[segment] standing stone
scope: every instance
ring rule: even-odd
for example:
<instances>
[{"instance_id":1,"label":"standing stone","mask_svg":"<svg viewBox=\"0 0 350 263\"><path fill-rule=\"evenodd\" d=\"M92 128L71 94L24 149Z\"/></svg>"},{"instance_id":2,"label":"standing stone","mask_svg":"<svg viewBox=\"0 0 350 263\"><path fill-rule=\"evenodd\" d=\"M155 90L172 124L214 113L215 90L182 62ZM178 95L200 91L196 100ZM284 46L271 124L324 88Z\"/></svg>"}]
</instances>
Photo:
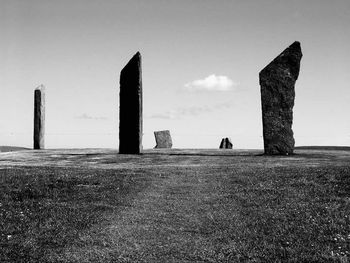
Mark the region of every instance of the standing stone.
<instances>
[{"instance_id":1,"label":"standing stone","mask_svg":"<svg viewBox=\"0 0 350 263\"><path fill-rule=\"evenodd\" d=\"M141 60L141 55L138 51L123 69L120 74L120 103L119 136L119 154L140 154L142 150L142 83Z\"/></svg>"},{"instance_id":2,"label":"standing stone","mask_svg":"<svg viewBox=\"0 0 350 263\"><path fill-rule=\"evenodd\" d=\"M44 86L42 85L35 89L34 94L34 137L33 135L34 143L34 149L44 149L44 143L45 121L45 101Z\"/></svg>"},{"instance_id":3,"label":"standing stone","mask_svg":"<svg viewBox=\"0 0 350 263\"><path fill-rule=\"evenodd\" d=\"M155 149L156 148L172 148L172 139L169 130L165 130L163 131L156 131L154 132L156 143Z\"/></svg>"},{"instance_id":4,"label":"standing stone","mask_svg":"<svg viewBox=\"0 0 350 263\"><path fill-rule=\"evenodd\" d=\"M230 139L228 138L222 138L219 148L222 149L232 149L233 145Z\"/></svg>"},{"instance_id":5,"label":"standing stone","mask_svg":"<svg viewBox=\"0 0 350 263\"><path fill-rule=\"evenodd\" d=\"M293 116L293 110L295 95L295 83L298 78L300 67L300 61L302 57L301 47L299 42L294 42L261 71L259 75L261 90L262 118L263 122L263 128L264 148L265 154L272 155L287 155L293 153L295 141L294 140L292 128Z\"/></svg>"}]
</instances>

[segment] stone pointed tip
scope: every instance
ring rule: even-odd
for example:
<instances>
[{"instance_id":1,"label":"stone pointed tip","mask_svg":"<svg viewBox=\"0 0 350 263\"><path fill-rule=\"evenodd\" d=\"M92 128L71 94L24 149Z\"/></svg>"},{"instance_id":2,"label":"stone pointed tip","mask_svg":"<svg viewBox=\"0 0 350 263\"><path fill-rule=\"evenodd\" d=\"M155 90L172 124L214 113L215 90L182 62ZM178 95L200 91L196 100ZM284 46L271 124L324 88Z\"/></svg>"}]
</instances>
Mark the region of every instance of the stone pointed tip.
<instances>
[{"instance_id":1,"label":"stone pointed tip","mask_svg":"<svg viewBox=\"0 0 350 263\"><path fill-rule=\"evenodd\" d=\"M292 49L301 51L301 43L298 41L296 41L292 43L289 47L289 49Z\"/></svg>"},{"instance_id":2,"label":"stone pointed tip","mask_svg":"<svg viewBox=\"0 0 350 263\"><path fill-rule=\"evenodd\" d=\"M297 59L301 59L303 55L301 47L301 43L298 41L296 41L292 43L285 51L285 52L289 52L295 54L293 55L300 58Z\"/></svg>"},{"instance_id":3,"label":"stone pointed tip","mask_svg":"<svg viewBox=\"0 0 350 263\"><path fill-rule=\"evenodd\" d=\"M298 77L300 65L300 59L301 59L303 55L301 49L301 45L299 41L295 41L289 46L264 68L260 71L259 75L265 74L263 73L267 71L268 71L272 68L275 68L277 64L290 66L294 69L290 70L294 72L294 76L297 80ZM285 58L290 58L288 59Z\"/></svg>"},{"instance_id":4,"label":"stone pointed tip","mask_svg":"<svg viewBox=\"0 0 350 263\"><path fill-rule=\"evenodd\" d=\"M136 53L135 54L130 60L128 64L131 64L136 62L137 61L141 61L141 55L139 51Z\"/></svg>"},{"instance_id":5,"label":"stone pointed tip","mask_svg":"<svg viewBox=\"0 0 350 263\"><path fill-rule=\"evenodd\" d=\"M42 84L40 85L36 88L34 89L37 90L44 90L45 88L46 87Z\"/></svg>"},{"instance_id":6,"label":"stone pointed tip","mask_svg":"<svg viewBox=\"0 0 350 263\"><path fill-rule=\"evenodd\" d=\"M132 56L132 57L124 67L121 72L121 73L129 70L128 69L128 68L133 67L136 65L140 66L141 62L141 56L140 52L137 52L136 54Z\"/></svg>"},{"instance_id":7,"label":"stone pointed tip","mask_svg":"<svg viewBox=\"0 0 350 263\"><path fill-rule=\"evenodd\" d=\"M141 54L138 50L137 54L136 52L132 59L136 59L140 60L141 58Z\"/></svg>"}]
</instances>

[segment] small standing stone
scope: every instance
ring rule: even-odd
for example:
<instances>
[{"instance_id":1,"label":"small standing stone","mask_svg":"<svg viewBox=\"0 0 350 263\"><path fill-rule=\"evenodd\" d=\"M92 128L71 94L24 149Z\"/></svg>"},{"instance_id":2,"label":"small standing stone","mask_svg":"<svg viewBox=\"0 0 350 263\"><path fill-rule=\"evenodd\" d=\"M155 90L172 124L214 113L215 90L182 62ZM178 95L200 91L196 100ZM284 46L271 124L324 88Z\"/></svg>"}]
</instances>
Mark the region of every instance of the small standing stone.
<instances>
[{"instance_id":1,"label":"small standing stone","mask_svg":"<svg viewBox=\"0 0 350 263\"><path fill-rule=\"evenodd\" d=\"M41 85L35 89L34 94L34 137L33 135L34 143L33 148L36 149L43 149L45 148L44 144L45 122L45 93L44 91L45 89L43 85Z\"/></svg>"},{"instance_id":2,"label":"small standing stone","mask_svg":"<svg viewBox=\"0 0 350 263\"><path fill-rule=\"evenodd\" d=\"M265 154L272 155L284 155L293 154L295 142L293 135L292 127L293 119L293 111L295 96L295 83L299 75L300 63L302 56L301 47L299 42L294 42L261 71L259 75L261 90L261 98L262 112L263 128L264 148Z\"/></svg>"},{"instance_id":3,"label":"small standing stone","mask_svg":"<svg viewBox=\"0 0 350 263\"><path fill-rule=\"evenodd\" d=\"M220 147L218 148L223 149L232 149L233 145L230 139L226 137L227 138L224 138L221 140Z\"/></svg>"},{"instance_id":4,"label":"small standing stone","mask_svg":"<svg viewBox=\"0 0 350 263\"><path fill-rule=\"evenodd\" d=\"M172 148L172 139L169 130L165 130L163 131L156 131L154 132L156 143L155 149L156 148Z\"/></svg>"},{"instance_id":5,"label":"small standing stone","mask_svg":"<svg viewBox=\"0 0 350 263\"><path fill-rule=\"evenodd\" d=\"M138 51L122 70L120 76L120 96L119 129L119 154L140 154L142 151L142 83L141 55Z\"/></svg>"}]
</instances>

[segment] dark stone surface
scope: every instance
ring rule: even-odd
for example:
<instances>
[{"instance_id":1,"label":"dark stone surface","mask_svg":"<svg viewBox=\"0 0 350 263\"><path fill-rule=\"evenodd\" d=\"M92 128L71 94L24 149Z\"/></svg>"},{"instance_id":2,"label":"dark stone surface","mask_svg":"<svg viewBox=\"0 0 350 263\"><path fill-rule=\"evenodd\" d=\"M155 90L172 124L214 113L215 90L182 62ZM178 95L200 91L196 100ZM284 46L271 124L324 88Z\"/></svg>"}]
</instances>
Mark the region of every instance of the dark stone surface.
<instances>
[{"instance_id":1,"label":"dark stone surface","mask_svg":"<svg viewBox=\"0 0 350 263\"><path fill-rule=\"evenodd\" d=\"M292 130L293 116L293 110L295 95L295 83L298 78L300 67L300 61L302 57L301 47L299 42L294 42L261 71L259 75L261 91L262 117L263 123L263 128L264 148L265 154L274 155L287 155L293 153L295 143Z\"/></svg>"},{"instance_id":2,"label":"dark stone surface","mask_svg":"<svg viewBox=\"0 0 350 263\"><path fill-rule=\"evenodd\" d=\"M230 139L228 138L223 138L221 141L219 148L222 149L232 149L233 145Z\"/></svg>"},{"instance_id":3,"label":"dark stone surface","mask_svg":"<svg viewBox=\"0 0 350 263\"><path fill-rule=\"evenodd\" d=\"M120 91L119 136L119 154L140 154L142 151L142 82L141 59L141 55L138 51L122 70L120 74Z\"/></svg>"},{"instance_id":4,"label":"dark stone surface","mask_svg":"<svg viewBox=\"0 0 350 263\"><path fill-rule=\"evenodd\" d=\"M172 139L169 130L165 130L163 131L156 131L154 132L156 143L155 149L156 148L172 148Z\"/></svg>"},{"instance_id":5,"label":"dark stone surface","mask_svg":"<svg viewBox=\"0 0 350 263\"><path fill-rule=\"evenodd\" d=\"M45 97L44 86L42 85L35 89L34 94L34 125L33 148L36 149L43 149L45 148L44 144L45 122Z\"/></svg>"}]
</instances>

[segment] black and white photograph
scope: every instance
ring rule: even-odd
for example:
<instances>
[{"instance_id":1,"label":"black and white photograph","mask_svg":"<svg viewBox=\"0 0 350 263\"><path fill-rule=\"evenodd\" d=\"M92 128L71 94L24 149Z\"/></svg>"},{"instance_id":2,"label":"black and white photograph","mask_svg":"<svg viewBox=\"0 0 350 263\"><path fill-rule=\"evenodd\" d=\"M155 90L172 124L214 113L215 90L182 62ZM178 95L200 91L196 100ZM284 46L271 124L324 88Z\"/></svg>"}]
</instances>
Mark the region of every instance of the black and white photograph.
<instances>
[{"instance_id":1,"label":"black and white photograph","mask_svg":"<svg viewBox=\"0 0 350 263\"><path fill-rule=\"evenodd\" d=\"M255 262L350 263L350 0L33 0L0 0L0 263L14 263L203 262Z\"/></svg>"}]
</instances>

